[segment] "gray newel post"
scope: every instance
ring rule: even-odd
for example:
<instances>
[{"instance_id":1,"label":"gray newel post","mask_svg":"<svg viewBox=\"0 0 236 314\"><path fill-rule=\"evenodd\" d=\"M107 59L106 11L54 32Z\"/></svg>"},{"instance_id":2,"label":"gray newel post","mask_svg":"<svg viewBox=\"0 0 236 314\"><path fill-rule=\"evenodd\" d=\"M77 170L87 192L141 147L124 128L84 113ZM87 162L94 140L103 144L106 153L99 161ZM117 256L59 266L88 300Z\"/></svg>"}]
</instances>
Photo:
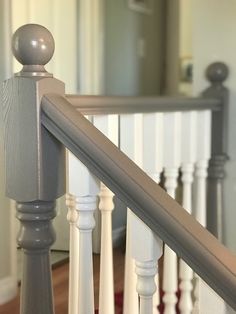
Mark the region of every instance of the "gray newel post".
<instances>
[{"instance_id":1,"label":"gray newel post","mask_svg":"<svg viewBox=\"0 0 236 314\"><path fill-rule=\"evenodd\" d=\"M44 69L44 65L51 59L54 51L54 41L52 36L46 28L35 24L29 24L23 26L16 31L13 37L12 46L13 52L17 60L23 65L23 69L12 78L4 82L3 89L3 107L6 177L6 192L8 197L17 201L17 217L21 223L18 239L18 243L22 248L24 253L23 266L23 275L21 289L21 314L50 314L54 313L51 281L50 248L56 238L52 225L52 220L55 216L55 199L64 194L65 190L65 156L64 147L41 125L40 106L42 96L47 93L55 93L64 95L64 84L54 78Z\"/></svg>"},{"instance_id":2,"label":"gray newel post","mask_svg":"<svg viewBox=\"0 0 236 314\"><path fill-rule=\"evenodd\" d=\"M228 116L228 109L229 91L222 83L228 78L228 67L223 63L217 62L212 64L207 68L206 73L207 79L211 82L211 86L204 91L203 95L206 97L220 98L222 102L222 106L220 111L213 111L212 116L212 139L211 158L209 163L208 180L208 185L207 218L207 227L218 239L222 241L223 223L224 198L223 189L223 182L225 175L224 166L228 158L227 153L227 138Z\"/></svg>"}]
</instances>

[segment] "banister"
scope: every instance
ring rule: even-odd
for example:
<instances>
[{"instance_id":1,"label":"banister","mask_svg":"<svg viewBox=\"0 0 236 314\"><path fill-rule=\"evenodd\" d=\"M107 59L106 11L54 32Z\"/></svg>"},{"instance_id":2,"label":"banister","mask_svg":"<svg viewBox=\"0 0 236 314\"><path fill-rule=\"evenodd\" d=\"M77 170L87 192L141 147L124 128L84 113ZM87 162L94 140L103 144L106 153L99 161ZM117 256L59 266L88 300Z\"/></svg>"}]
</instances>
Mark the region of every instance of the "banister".
<instances>
[{"instance_id":1,"label":"banister","mask_svg":"<svg viewBox=\"0 0 236 314\"><path fill-rule=\"evenodd\" d=\"M214 62L207 67L206 72L206 79L210 82L210 86L203 92L201 97L180 97L146 96L132 97L134 96L94 96L66 95L66 97L72 105L76 107L80 112L86 115L118 114L139 113L164 112L196 110L212 110L211 158L209 164L208 176L207 209L207 228L222 242L224 241L223 234L224 191L223 188L223 182L225 177L225 173L224 169L226 161L229 159L227 147L228 129L228 118L229 114L228 109L229 90L224 86L224 82L227 78L229 73L228 67L222 62Z\"/></svg>"},{"instance_id":2,"label":"banister","mask_svg":"<svg viewBox=\"0 0 236 314\"><path fill-rule=\"evenodd\" d=\"M141 97L123 96L92 96L70 95L66 95L67 100L76 108L82 113L86 115L111 114L141 113L156 112L184 111L193 110L205 110L220 111L222 108L222 101L218 98L214 97L210 98L198 97L193 98L185 97L140 96Z\"/></svg>"},{"instance_id":3,"label":"banister","mask_svg":"<svg viewBox=\"0 0 236 314\"><path fill-rule=\"evenodd\" d=\"M157 185L136 165L126 156L89 122L71 105L67 99L62 96L55 94L47 94L42 99L42 124L62 143L76 156L123 201L141 219L161 238L203 278L229 305L236 309L236 257L232 254L213 236L206 230L190 215Z\"/></svg>"},{"instance_id":4,"label":"banister","mask_svg":"<svg viewBox=\"0 0 236 314\"><path fill-rule=\"evenodd\" d=\"M2 114L4 122L6 177L7 195L17 201L17 216L21 223L21 228L18 237L18 243L23 247L25 264L22 281L21 313L27 314L38 313L53 314L50 272L49 249L54 240L54 234L51 221L55 215L55 199L65 193L65 145L121 199L160 237L236 310L236 258L158 186L103 135L85 119L78 109L87 114L101 113L100 105L103 101L102 113L121 113L194 110L209 109L213 111L213 120L217 121L213 130L221 134L224 128L225 106L228 93L222 82L227 76L224 66L214 68L210 74L211 88L204 94L204 98L180 99L152 97L136 98L115 98L103 97L96 99L90 97L72 96L64 97L64 84L54 78L43 68L53 55L54 41L49 31L37 24L23 26L17 30L13 38L13 48L16 59L23 65L23 70L3 84L3 107ZM213 166L218 167L219 160L226 156L224 140L216 141L216 157ZM213 185L218 189L222 175L213 170ZM36 283L34 291L31 287L35 279ZM120 100L126 101L125 105L120 104ZM134 101L138 105L134 112ZM93 111L86 111L90 106ZM127 110L127 103L131 109Z\"/></svg>"}]
</instances>

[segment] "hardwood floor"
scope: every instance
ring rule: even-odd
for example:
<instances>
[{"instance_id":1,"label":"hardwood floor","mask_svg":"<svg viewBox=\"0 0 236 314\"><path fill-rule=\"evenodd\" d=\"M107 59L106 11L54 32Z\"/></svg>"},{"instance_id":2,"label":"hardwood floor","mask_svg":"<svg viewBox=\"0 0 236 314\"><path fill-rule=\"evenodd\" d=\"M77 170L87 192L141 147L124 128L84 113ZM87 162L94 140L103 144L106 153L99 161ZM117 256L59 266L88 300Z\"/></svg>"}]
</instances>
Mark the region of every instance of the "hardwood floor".
<instances>
[{"instance_id":1,"label":"hardwood floor","mask_svg":"<svg viewBox=\"0 0 236 314\"><path fill-rule=\"evenodd\" d=\"M69 267L68 263L60 266L53 270L53 282L54 296L55 310L55 314L68 314L68 273ZM124 273L124 252L122 248L118 248L114 250L114 281L115 291L119 292L123 290ZM94 255L94 282L95 304L95 308L98 308L98 303L99 281L99 265L100 255ZM0 314L19 314L19 293L18 296L12 301L0 307Z\"/></svg>"}]
</instances>

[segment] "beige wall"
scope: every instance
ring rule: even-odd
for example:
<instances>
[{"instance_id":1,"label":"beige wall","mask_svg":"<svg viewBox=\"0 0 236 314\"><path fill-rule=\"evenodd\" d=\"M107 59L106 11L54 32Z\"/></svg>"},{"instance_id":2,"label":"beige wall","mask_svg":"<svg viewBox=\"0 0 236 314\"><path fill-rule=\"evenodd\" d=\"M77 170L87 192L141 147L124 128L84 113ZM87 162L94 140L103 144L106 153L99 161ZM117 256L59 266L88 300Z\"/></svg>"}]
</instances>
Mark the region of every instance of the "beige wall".
<instances>
[{"instance_id":1,"label":"beige wall","mask_svg":"<svg viewBox=\"0 0 236 314\"><path fill-rule=\"evenodd\" d=\"M179 22L179 29L180 35L179 42L180 40L179 49L179 54L180 58L187 57L191 57L192 55L192 13L193 15L192 8L192 0L180 0L179 5L180 3Z\"/></svg>"},{"instance_id":2,"label":"beige wall","mask_svg":"<svg viewBox=\"0 0 236 314\"><path fill-rule=\"evenodd\" d=\"M236 251L236 230L235 226L236 216L236 208L235 210L236 198L236 144L235 140L236 136L236 93L236 38L235 34L236 24L236 0L230 0L224 1L218 0L193 0L193 39L194 73L194 91L196 95L209 85L204 76L204 72L208 64L215 61L223 61L228 65L230 72L226 85L230 90L229 122L228 139L228 152L230 159L226 167L225 194L225 203L224 214L225 220L224 224L225 236L225 242L232 250Z\"/></svg>"}]
</instances>

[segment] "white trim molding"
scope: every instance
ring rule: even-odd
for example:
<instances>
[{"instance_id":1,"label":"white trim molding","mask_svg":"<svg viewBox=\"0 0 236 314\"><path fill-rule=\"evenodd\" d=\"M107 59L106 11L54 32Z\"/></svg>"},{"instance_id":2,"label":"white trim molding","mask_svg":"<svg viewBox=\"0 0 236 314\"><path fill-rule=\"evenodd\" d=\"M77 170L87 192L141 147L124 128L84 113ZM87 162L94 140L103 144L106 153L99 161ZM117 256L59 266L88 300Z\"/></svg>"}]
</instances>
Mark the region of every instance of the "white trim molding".
<instances>
[{"instance_id":1,"label":"white trim molding","mask_svg":"<svg viewBox=\"0 0 236 314\"><path fill-rule=\"evenodd\" d=\"M79 90L81 94L93 94L95 95L102 94L104 89L104 15L104 5L103 0L99 0L95 1L91 0L80 0L79 3L79 50Z\"/></svg>"},{"instance_id":2,"label":"white trim molding","mask_svg":"<svg viewBox=\"0 0 236 314\"><path fill-rule=\"evenodd\" d=\"M0 279L0 305L1 305L8 302L14 298L17 294L17 281L15 277L10 276L8 277L7 277Z\"/></svg>"},{"instance_id":3,"label":"white trim molding","mask_svg":"<svg viewBox=\"0 0 236 314\"><path fill-rule=\"evenodd\" d=\"M79 0L79 14L78 18L79 40L78 46L79 54L79 93L85 95L98 95L104 93L104 0ZM101 219L99 210L97 208L94 214L96 222L96 226L93 230L93 252L98 253L100 252L101 226ZM78 165L81 162L77 161Z\"/></svg>"}]
</instances>

